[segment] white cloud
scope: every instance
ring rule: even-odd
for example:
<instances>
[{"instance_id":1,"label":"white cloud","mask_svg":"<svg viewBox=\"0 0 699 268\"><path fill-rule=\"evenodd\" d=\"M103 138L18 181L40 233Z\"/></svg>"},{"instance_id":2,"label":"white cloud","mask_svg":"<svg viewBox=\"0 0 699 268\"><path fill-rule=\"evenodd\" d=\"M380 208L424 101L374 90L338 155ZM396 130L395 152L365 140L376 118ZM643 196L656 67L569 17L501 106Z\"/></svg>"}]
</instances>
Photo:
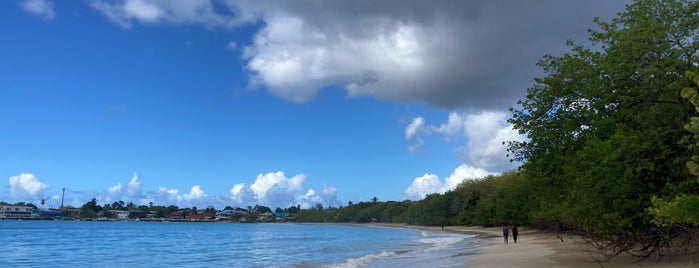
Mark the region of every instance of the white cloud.
<instances>
[{"instance_id":1,"label":"white cloud","mask_svg":"<svg viewBox=\"0 0 699 268\"><path fill-rule=\"evenodd\" d=\"M21 2L21 7L26 11L32 14L37 16L42 17L47 20L51 20L55 18L54 3L50 0L25 0Z\"/></svg>"},{"instance_id":2,"label":"white cloud","mask_svg":"<svg viewBox=\"0 0 699 268\"><path fill-rule=\"evenodd\" d=\"M424 126L425 122L423 117L417 117L405 128L405 138L410 144L406 150L410 152L417 152L421 150L424 146L424 141L420 138L420 134L426 130Z\"/></svg>"},{"instance_id":3,"label":"white cloud","mask_svg":"<svg viewBox=\"0 0 699 268\"><path fill-rule=\"evenodd\" d=\"M310 189L301 197L296 199L295 203L299 205L304 208L314 207L317 204L322 204L327 207L328 206L335 206L339 204L337 197L337 188L325 185L324 184L323 189L319 194L314 189Z\"/></svg>"},{"instance_id":4,"label":"white cloud","mask_svg":"<svg viewBox=\"0 0 699 268\"><path fill-rule=\"evenodd\" d=\"M109 203L121 200L121 199L123 192L123 185L119 182L117 185L109 187L108 191L107 192L107 197L105 198L104 199L106 203Z\"/></svg>"},{"instance_id":5,"label":"white cloud","mask_svg":"<svg viewBox=\"0 0 699 268\"><path fill-rule=\"evenodd\" d=\"M502 143L508 141L522 141L526 138L521 135L507 122L508 114L503 112L482 112L468 115L465 122L466 135L468 139L465 150L466 162L478 167L489 169L495 169L499 171L503 171L514 168L514 164L510 163L507 157L507 145Z\"/></svg>"},{"instance_id":6,"label":"white cloud","mask_svg":"<svg viewBox=\"0 0 699 268\"><path fill-rule=\"evenodd\" d=\"M158 189L154 194L155 203L161 204L164 205L174 204L174 202L178 200L179 193L179 189L173 189L161 186Z\"/></svg>"},{"instance_id":7,"label":"white cloud","mask_svg":"<svg viewBox=\"0 0 699 268\"><path fill-rule=\"evenodd\" d=\"M186 200L185 201L199 200L207 197L207 195L201 187L200 185L195 185L191 188L190 192L177 197L178 201Z\"/></svg>"},{"instance_id":8,"label":"white cloud","mask_svg":"<svg viewBox=\"0 0 699 268\"><path fill-rule=\"evenodd\" d=\"M116 195L120 196L121 195L123 191L123 187L121 183L116 184L118 185L112 186L108 189L108 193L111 195Z\"/></svg>"},{"instance_id":9,"label":"white cloud","mask_svg":"<svg viewBox=\"0 0 699 268\"><path fill-rule=\"evenodd\" d=\"M279 196L296 193L302 190L302 185L306 178L304 174L297 175L291 178L286 178L284 173L280 171L275 173L259 174L253 184L249 187L259 200L265 200Z\"/></svg>"},{"instance_id":10,"label":"white cloud","mask_svg":"<svg viewBox=\"0 0 699 268\"><path fill-rule=\"evenodd\" d=\"M273 208L279 207L284 208L291 206L301 205L303 207L309 207L313 206L317 203L321 203L327 206L338 205L337 195L337 189L331 186L324 185L323 191L318 193L313 189L304 190L303 184L306 180L306 176L302 174L287 178L284 172L279 171L258 175L252 184L248 185L242 184L236 184L230 190L230 200L239 206L244 206L257 204L269 206Z\"/></svg>"},{"instance_id":11,"label":"white cloud","mask_svg":"<svg viewBox=\"0 0 699 268\"><path fill-rule=\"evenodd\" d=\"M226 49L231 50L236 50L238 46L236 42L235 41L231 41L226 45Z\"/></svg>"},{"instance_id":12,"label":"white cloud","mask_svg":"<svg viewBox=\"0 0 699 268\"><path fill-rule=\"evenodd\" d=\"M405 135L409 141L408 150L412 152L417 145L421 148L425 146L420 135L428 135L441 134L447 142L465 139L465 143L461 148L464 163L473 167L501 172L515 168L517 163L511 163L507 156L507 146L502 142L513 141L521 141L525 139L507 122L508 113L502 112L487 112L463 113L451 112L447 121L438 126L427 124L422 117L418 117L406 128Z\"/></svg>"},{"instance_id":13,"label":"white cloud","mask_svg":"<svg viewBox=\"0 0 699 268\"><path fill-rule=\"evenodd\" d=\"M245 186L246 185L241 183L233 186L230 191L231 196L235 196L240 195Z\"/></svg>"},{"instance_id":14,"label":"white cloud","mask_svg":"<svg viewBox=\"0 0 699 268\"><path fill-rule=\"evenodd\" d=\"M544 54L564 51L566 39L584 40L595 16L607 19L623 8L626 1L563 2L554 0L537 1L533 3L498 0L480 1L445 0L437 4L426 1L321 1L201 0L181 1L159 0L93 0L90 5L118 25L129 28L135 23L201 24L210 27L230 28L241 25L258 23L262 26L249 45L242 48L251 79L251 84L264 87L274 94L289 101L304 102L312 99L327 86L343 86L350 96L370 96L396 102L418 102L450 110L458 108L504 108L513 105L515 100L524 97L525 89L539 72L534 63Z\"/></svg>"},{"instance_id":15,"label":"white cloud","mask_svg":"<svg viewBox=\"0 0 699 268\"><path fill-rule=\"evenodd\" d=\"M412 200L422 200L426 195L434 193L443 193L455 189L459 184L465 180L482 178L494 174L485 170L469 166L464 164L458 167L442 182L437 175L431 174L426 174L420 177L415 178L409 187L404 192L405 198Z\"/></svg>"},{"instance_id":16,"label":"white cloud","mask_svg":"<svg viewBox=\"0 0 699 268\"><path fill-rule=\"evenodd\" d=\"M424 118L422 117L415 117L405 130L405 136L406 140L409 140L415 137L423 129L425 122Z\"/></svg>"},{"instance_id":17,"label":"white cloud","mask_svg":"<svg viewBox=\"0 0 699 268\"><path fill-rule=\"evenodd\" d=\"M438 176L433 174L425 174L425 175L415 178L412 183L404 192L406 198L412 200L419 200L424 198L427 194L436 193L440 193L442 188L442 184Z\"/></svg>"},{"instance_id":18,"label":"white cloud","mask_svg":"<svg viewBox=\"0 0 699 268\"><path fill-rule=\"evenodd\" d=\"M20 175L9 177L10 192L10 196L15 199L24 199L20 201L30 201L26 199L39 199L43 198L45 189L49 188L49 185L41 182L37 177L30 173L21 173Z\"/></svg>"},{"instance_id":19,"label":"white cloud","mask_svg":"<svg viewBox=\"0 0 699 268\"><path fill-rule=\"evenodd\" d=\"M246 185L242 183L238 183L240 184L235 184L230 190L230 198L233 203L237 205L245 206L247 205L251 205L251 203L247 201L249 201L255 199L253 198L254 194L246 187Z\"/></svg>"},{"instance_id":20,"label":"white cloud","mask_svg":"<svg viewBox=\"0 0 699 268\"><path fill-rule=\"evenodd\" d=\"M453 137L457 138L466 134L467 127L465 126L467 122L467 118L464 118L465 115L454 112L449 114L447 123L442 123L439 127L435 129L435 132L443 134L447 140Z\"/></svg>"},{"instance_id":21,"label":"white cloud","mask_svg":"<svg viewBox=\"0 0 699 268\"><path fill-rule=\"evenodd\" d=\"M424 85L422 81L413 79L430 67L426 55L422 53L422 46L434 42L416 36L425 34L429 30L433 35L438 33L416 25L398 24L391 22L384 22L381 29L372 29L365 35L359 36L346 32L334 32L296 16L270 16L265 19L265 27L255 35L252 45L246 47L245 57L248 61L247 67L253 74L253 81L266 86L271 92L284 99L295 102L305 102L310 100L325 86L337 84L344 85L350 96L370 95L390 99L400 98L403 92L413 90Z\"/></svg>"},{"instance_id":22,"label":"white cloud","mask_svg":"<svg viewBox=\"0 0 699 268\"><path fill-rule=\"evenodd\" d=\"M244 207L259 204L274 208L279 207L285 208L292 206L300 205L305 208L313 206L318 203L328 206L337 206L341 204L337 197L337 188L324 184L322 190L308 189L303 186L307 176L301 174L287 178L283 171L260 174L248 185L241 183L235 184L230 190L228 195L209 196L201 185L194 185L187 191L180 191L179 189L160 186L157 190L142 194L140 176L135 172L128 184L119 183L109 187L105 190L89 192L73 191L67 190L68 204L80 206L92 198L96 198L100 204L113 202L121 200L139 205L148 205L150 201L155 205L176 205L182 207L187 207L203 205L212 205L220 208L229 205ZM10 178L11 185L18 184L21 176L30 178L21 181L27 186L34 182L39 182L30 174L24 174ZM14 192L19 193L20 191L13 188ZM44 188L49 186L44 184ZM33 188L25 186L29 189Z\"/></svg>"},{"instance_id":23,"label":"white cloud","mask_svg":"<svg viewBox=\"0 0 699 268\"><path fill-rule=\"evenodd\" d=\"M455 189L461 183L465 180L470 179L475 179L482 178L489 175L494 175L494 173L489 172L483 169L470 166L466 165L461 165L455 169L445 180L442 190L444 192Z\"/></svg>"},{"instance_id":24,"label":"white cloud","mask_svg":"<svg viewBox=\"0 0 699 268\"><path fill-rule=\"evenodd\" d=\"M129 197L133 198L137 198L142 197L141 190L141 185L140 178L138 174L139 173L134 173L132 177L127 185L127 193Z\"/></svg>"},{"instance_id":25,"label":"white cloud","mask_svg":"<svg viewBox=\"0 0 699 268\"><path fill-rule=\"evenodd\" d=\"M232 25L231 19L223 15L217 14L211 1L207 0L190 0L186 1L154 0L149 1L143 0L124 0L120 1L92 0L91 6L103 14L111 21L125 28L130 28L134 21L146 24L163 23L188 24L201 24L209 26L219 26Z\"/></svg>"}]
</instances>

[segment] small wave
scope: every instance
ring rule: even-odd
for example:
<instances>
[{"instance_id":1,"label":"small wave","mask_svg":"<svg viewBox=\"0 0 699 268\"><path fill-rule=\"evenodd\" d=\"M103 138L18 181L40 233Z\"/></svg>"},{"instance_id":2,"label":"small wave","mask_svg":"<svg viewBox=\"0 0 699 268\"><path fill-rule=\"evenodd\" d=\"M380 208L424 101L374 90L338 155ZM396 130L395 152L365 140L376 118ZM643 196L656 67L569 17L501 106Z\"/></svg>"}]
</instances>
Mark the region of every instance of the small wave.
<instances>
[{"instance_id":1,"label":"small wave","mask_svg":"<svg viewBox=\"0 0 699 268\"><path fill-rule=\"evenodd\" d=\"M442 237L438 238L426 238L418 240L420 242L432 245L432 247L426 250L429 251L434 251L446 248L450 246L458 243L464 240L463 238L459 237Z\"/></svg>"},{"instance_id":2,"label":"small wave","mask_svg":"<svg viewBox=\"0 0 699 268\"><path fill-rule=\"evenodd\" d=\"M424 238L417 239L417 243L418 242L431 245L431 247L425 250L429 252L444 249L454 245L461 242L470 236L458 235L448 235L431 233L422 231L422 237Z\"/></svg>"},{"instance_id":3,"label":"small wave","mask_svg":"<svg viewBox=\"0 0 699 268\"><path fill-rule=\"evenodd\" d=\"M328 265L321 267L330 268L350 268L363 267L368 265L380 258L385 258L389 257L394 256L399 253L395 252L380 252L382 253L370 254L366 255L356 258L348 258L345 262Z\"/></svg>"}]
</instances>

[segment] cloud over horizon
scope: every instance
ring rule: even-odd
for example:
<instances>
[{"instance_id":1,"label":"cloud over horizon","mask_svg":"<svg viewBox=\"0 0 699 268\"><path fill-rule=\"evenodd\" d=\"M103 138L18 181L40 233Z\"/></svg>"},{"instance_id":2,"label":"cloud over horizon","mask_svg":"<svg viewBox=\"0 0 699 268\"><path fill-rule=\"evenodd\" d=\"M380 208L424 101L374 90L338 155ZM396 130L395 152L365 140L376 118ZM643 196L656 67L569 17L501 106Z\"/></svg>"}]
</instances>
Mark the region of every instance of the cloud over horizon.
<instances>
[{"instance_id":1,"label":"cloud over horizon","mask_svg":"<svg viewBox=\"0 0 699 268\"><path fill-rule=\"evenodd\" d=\"M516 168L520 164L510 162L507 156L507 141L521 141L526 138L519 134L507 121L509 114L504 112L490 112L462 113L452 112L445 123L434 125L428 124L423 117L415 117L405 129L405 138L409 144L406 150L417 153L425 146L422 136L441 135L446 142L458 142L465 139L465 144L456 147L462 155L462 162L466 165L498 173Z\"/></svg>"},{"instance_id":2,"label":"cloud over horizon","mask_svg":"<svg viewBox=\"0 0 699 268\"><path fill-rule=\"evenodd\" d=\"M422 200L426 195L436 193L444 193L448 191L453 190L461 183L466 180L473 179L479 179L489 175L494 175L494 174L483 169L472 167L464 164L457 167L443 182L436 174L424 174L423 176L415 178L409 187L404 192L405 199L416 200Z\"/></svg>"},{"instance_id":3,"label":"cloud over horizon","mask_svg":"<svg viewBox=\"0 0 699 268\"><path fill-rule=\"evenodd\" d=\"M324 185L323 190L319 193L312 189L305 190L303 185L307 177L303 174L296 175L290 178L286 177L285 173L280 171L258 175L252 184L248 185L244 184L237 184L232 187L230 191L230 198L235 204L239 204L243 206L247 204L258 204L270 206L273 209L277 207L286 208L292 206L300 205L305 208L311 207L318 203L328 206L336 206L340 203L337 197L337 189L331 186Z\"/></svg>"},{"instance_id":4,"label":"cloud over horizon","mask_svg":"<svg viewBox=\"0 0 699 268\"><path fill-rule=\"evenodd\" d=\"M140 178L138 173L134 172L134 173L127 185L127 191L128 197L134 198L138 198L142 197L141 190L141 185Z\"/></svg>"},{"instance_id":5,"label":"cloud over horizon","mask_svg":"<svg viewBox=\"0 0 699 268\"><path fill-rule=\"evenodd\" d=\"M10 197L17 199L23 199L29 201L40 199L44 198L44 191L49 188L49 184L44 183L39 180L36 176L30 173L22 173L16 176L11 176L8 180L10 187Z\"/></svg>"},{"instance_id":6,"label":"cloud over horizon","mask_svg":"<svg viewBox=\"0 0 699 268\"><path fill-rule=\"evenodd\" d=\"M176 205L181 207L202 206L214 206L219 209L229 205L243 207L258 205L264 205L273 208L280 207L284 208L299 205L304 208L312 207L319 203L325 206L337 206L341 204L337 196L337 188L323 184L321 191L305 188L306 175L302 174L287 178L284 172L278 171L258 175L250 184L240 183L234 185L230 190L228 195L210 196L201 185L193 185L188 192L183 192L176 188L160 186L155 190L147 191L145 194L141 193L141 181L139 173L135 173L126 185L119 182L102 190L78 191L67 189L66 200L65 204L79 207L94 197L100 205L121 201L132 202L137 205L149 205L150 201L155 205ZM41 182L37 177L30 173L23 173L17 176L10 177L8 181L10 186L10 197L17 202L31 202L44 198L44 191L49 188L48 184ZM55 194L46 199L48 207L59 207L62 196Z\"/></svg>"}]
</instances>

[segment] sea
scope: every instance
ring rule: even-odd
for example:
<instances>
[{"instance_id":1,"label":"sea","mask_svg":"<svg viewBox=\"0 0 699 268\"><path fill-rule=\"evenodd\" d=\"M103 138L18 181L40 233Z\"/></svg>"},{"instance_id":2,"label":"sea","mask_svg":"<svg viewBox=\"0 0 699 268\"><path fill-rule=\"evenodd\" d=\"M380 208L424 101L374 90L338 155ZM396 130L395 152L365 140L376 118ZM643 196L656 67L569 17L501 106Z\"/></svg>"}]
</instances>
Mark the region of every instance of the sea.
<instances>
[{"instance_id":1,"label":"sea","mask_svg":"<svg viewBox=\"0 0 699 268\"><path fill-rule=\"evenodd\" d=\"M111 221L107 222L79 221L0 220L0 267L466 267L470 256L477 253L486 242L473 235L432 230L358 225L272 223L212 223Z\"/></svg>"}]
</instances>

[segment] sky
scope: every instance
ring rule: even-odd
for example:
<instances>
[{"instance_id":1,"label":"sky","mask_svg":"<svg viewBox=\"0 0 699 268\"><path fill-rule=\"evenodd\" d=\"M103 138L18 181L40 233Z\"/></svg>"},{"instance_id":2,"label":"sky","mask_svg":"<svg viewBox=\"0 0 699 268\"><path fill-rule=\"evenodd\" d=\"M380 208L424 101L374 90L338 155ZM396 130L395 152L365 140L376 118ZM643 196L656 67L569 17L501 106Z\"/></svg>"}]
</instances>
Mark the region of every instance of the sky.
<instances>
[{"instance_id":1,"label":"sky","mask_svg":"<svg viewBox=\"0 0 699 268\"><path fill-rule=\"evenodd\" d=\"M507 122L509 111L543 72L535 64L546 54L561 55L567 51L566 39L585 45L594 16L608 22L629 2L600 0L584 1L539 0L347 1L111 0L25 0L0 2L0 201L40 203L44 198L46 208L58 208L65 188L64 204L78 207L95 197L100 205L120 201L144 204L213 207L262 205L276 207L340 206L377 198L381 201L419 200L429 193L441 193L455 188L460 182L516 169L521 163L510 163L503 141L525 140Z\"/></svg>"}]
</instances>

